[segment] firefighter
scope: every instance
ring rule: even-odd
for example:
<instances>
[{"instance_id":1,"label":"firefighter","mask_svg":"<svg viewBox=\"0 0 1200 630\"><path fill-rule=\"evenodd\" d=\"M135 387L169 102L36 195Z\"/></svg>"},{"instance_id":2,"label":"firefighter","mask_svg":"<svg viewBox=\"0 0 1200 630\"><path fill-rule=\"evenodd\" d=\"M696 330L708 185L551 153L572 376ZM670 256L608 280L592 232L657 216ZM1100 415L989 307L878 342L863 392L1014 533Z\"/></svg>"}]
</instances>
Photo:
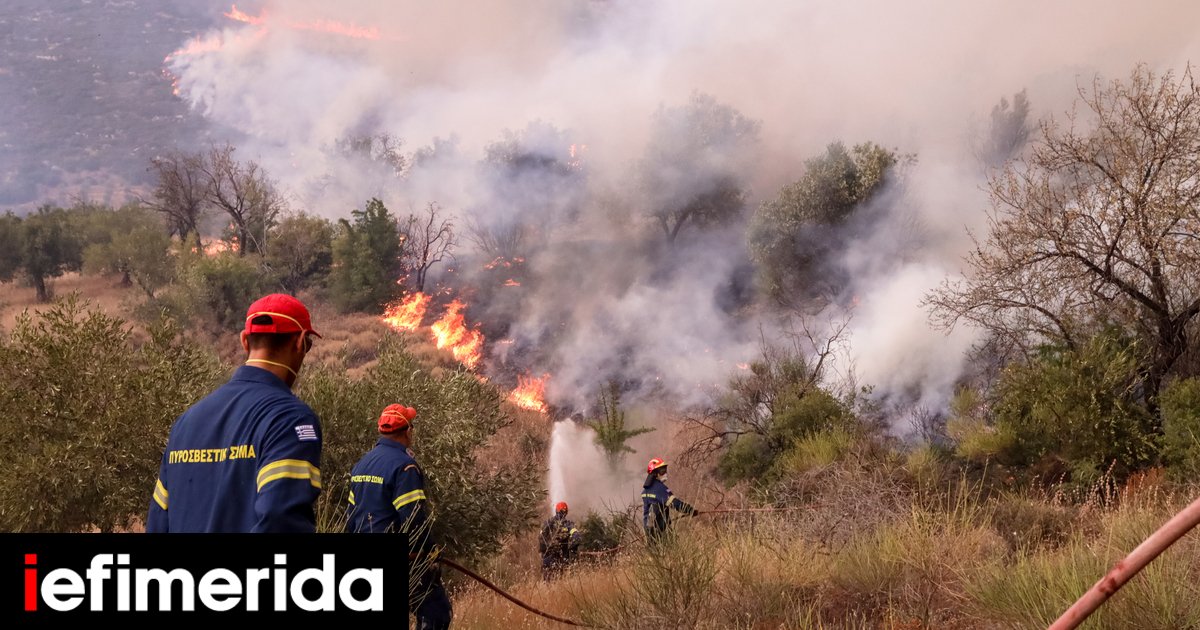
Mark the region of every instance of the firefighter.
<instances>
[{"instance_id":1,"label":"firefighter","mask_svg":"<svg viewBox=\"0 0 1200 630\"><path fill-rule=\"evenodd\" d=\"M449 628L452 616L451 603L442 584L440 568L436 563L437 550L430 533L430 509L426 495L423 473L415 461L411 448L413 439L413 422L417 414L416 409L392 403L384 409L378 420L379 439L374 447L352 468L350 480L349 509L346 531L369 533L404 532L408 534L409 556L414 572L419 573L417 588L410 588L411 608L416 617L418 630L439 630Z\"/></svg>"},{"instance_id":2,"label":"firefighter","mask_svg":"<svg viewBox=\"0 0 1200 630\"><path fill-rule=\"evenodd\" d=\"M580 535L573 522L568 517L568 505L564 502L560 502L555 505L555 515L544 523L539 538L539 551L542 556L542 566L543 578L547 581L564 570L576 557L580 543Z\"/></svg>"},{"instance_id":3,"label":"firefighter","mask_svg":"<svg viewBox=\"0 0 1200 630\"><path fill-rule=\"evenodd\" d=\"M307 307L290 295L272 294L255 301L248 309L240 341L248 358L226 383L184 412L172 426L153 493L146 524L146 532L316 532L314 504L321 490L320 463L322 439L321 425L314 412L291 392L313 338L321 336L313 329Z\"/></svg>"},{"instance_id":4,"label":"firefighter","mask_svg":"<svg viewBox=\"0 0 1200 630\"><path fill-rule=\"evenodd\" d=\"M700 512L687 503L674 496L666 485L668 464L660 458L654 458L648 463L647 470L648 475L643 485L642 497L643 501L643 523L648 542L655 544L661 542L669 529L672 509L688 516L698 516Z\"/></svg>"}]
</instances>

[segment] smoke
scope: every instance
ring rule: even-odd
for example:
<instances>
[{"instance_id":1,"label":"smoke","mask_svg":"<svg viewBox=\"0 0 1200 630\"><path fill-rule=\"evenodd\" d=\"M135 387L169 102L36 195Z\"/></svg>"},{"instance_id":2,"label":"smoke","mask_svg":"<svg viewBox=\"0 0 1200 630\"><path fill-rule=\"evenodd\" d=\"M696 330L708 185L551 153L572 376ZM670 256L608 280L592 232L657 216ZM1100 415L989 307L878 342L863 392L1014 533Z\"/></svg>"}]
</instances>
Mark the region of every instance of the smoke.
<instances>
[{"instance_id":1,"label":"smoke","mask_svg":"<svg viewBox=\"0 0 1200 630\"><path fill-rule=\"evenodd\" d=\"M345 6L305 0L238 7L250 14L263 9L263 25L227 22L219 49L175 58L171 63L183 97L210 120L239 136L240 156L258 159L311 212L338 217L375 194L399 212L434 201L455 213L460 230L471 224L521 245L531 254L518 271L521 289L482 289L467 315L485 323L503 319L511 369L550 370L549 401L567 409L583 410L603 379L620 379L634 398L664 396L692 404L755 352L763 323L748 315L746 242L739 224L702 233L694 229L670 246L645 212L649 203L638 183L650 143L671 143L654 116L703 92L759 124L757 142L746 145L731 168L748 186L747 212L801 174L801 164L831 141L873 142L918 156L901 185L877 202L880 219L863 225L841 257L857 305L851 315L851 353L860 381L935 409L944 406L974 338L969 329L949 335L930 329L920 298L959 267L969 228L981 228L986 206L983 170L970 152L971 134L999 98L1026 88L1036 116L1061 115L1092 76L1123 77L1139 61L1157 68L1179 68L1198 51L1200 4L1184 0L1137 6L1115 1L889 2L664 0L659 2L530 0L488 3L362 2ZM403 180L385 178L335 151L339 139L388 132L419 153ZM329 22L374 29L374 39L288 26ZM461 272L476 279L505 280L480 273L465 251ZM658 189L657 196L684 195L686 186ZM538 365L523 364L521 348L532 349Z\"/></svg>"}]
</instances>

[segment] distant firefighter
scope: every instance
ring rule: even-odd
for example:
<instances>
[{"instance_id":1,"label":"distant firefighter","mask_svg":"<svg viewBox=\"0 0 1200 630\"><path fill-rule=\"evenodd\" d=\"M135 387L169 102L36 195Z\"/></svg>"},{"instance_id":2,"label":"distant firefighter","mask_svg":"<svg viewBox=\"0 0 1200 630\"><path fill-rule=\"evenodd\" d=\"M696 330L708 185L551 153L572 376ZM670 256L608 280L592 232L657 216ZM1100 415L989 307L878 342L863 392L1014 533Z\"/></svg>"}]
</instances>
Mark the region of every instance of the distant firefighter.
<instances>
[{"instance_id":1,"label":"distant firefighter","mask_svg":"<svg viewBox=\"0 0 1200 630\"><path fill-rule=\"evenodd\" d=\"M452 619L452 606L441 579L441 567L436 563L438 549L430 533L430 508L425 492L425 479L412 450L417 409L399 404L391 404L384 409L377 422L379 437L375 447L363 456L351 471L347 532L356 533L408 532L409 561L425 569L417 579L418 583L415 589L410 588L410 608L417 620L417 630L444 630L450 627Z\"/></svg>"},{"instance_id":2,"label":"distant firefighter","mask_svg":"<svg viewBox=\"0 0 1200 630\"><path fill-rule=\"evenodd\" d=\"M542 564L543 578L547 581L564 570L576 558L580 542L579 533L573 522L567 518L568 512L568 505L564 502L558 502L555 507L555 515L544 523L539 538L539 551L542 556Z\"/></svg>"},{"instance_id":3,"label":"distant firefighter","mask_svg":"<svg viewBox=\"0 0 1200 630\"><path fill-rule=\"evenodd\" d=\"M701 512L673 495L666 484L668 464L660 458L654 458L648 463L647 470L648 475L643 485L643 523L648 542L655 544L662 541L670 527L672 509L689 516L697 516Z\"/></svg>"}]
</instances>

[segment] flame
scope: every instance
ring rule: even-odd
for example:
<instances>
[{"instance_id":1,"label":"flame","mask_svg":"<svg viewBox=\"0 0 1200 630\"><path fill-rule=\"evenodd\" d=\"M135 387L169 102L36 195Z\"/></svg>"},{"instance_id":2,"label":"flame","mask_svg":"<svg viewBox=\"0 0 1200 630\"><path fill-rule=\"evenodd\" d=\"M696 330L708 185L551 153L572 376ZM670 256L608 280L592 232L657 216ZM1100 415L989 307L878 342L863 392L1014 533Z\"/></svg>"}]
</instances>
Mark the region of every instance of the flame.
<instances>
[{"instance_id":1,"label":"flame","mask_svg":"<svg viewBox=\"0 0 1200 630\"><path fill-rule=\"evenodd\" d=\"M417 292L396 303L391 304L386 308L383 319L384 322L395 329L405 331L414 331L420 326L432 297L421 292Z\"/></svg>"},{"instance_id":2,"label":"flame","mask_svg":"<svg viewBox=\"0 0 1200 630\"><path fill-rule=\"evenodd\" d=\"M252 16L240 10L233 4L230 11L223 13L224 16L233 20L254 25L260 25L265 21L266 15L265 11L261 12L259 16Z\"/></svg>"},{"instance_id":3,"label":"flame","mask_svg":"<svg viewBox=\"0 0 1200 630\"><path fill-rule=\"evenodd\" d=\"M551 374L543 374L540 378L536 378L531 375L518 376L518 386L508 395L508 400L520 408L545 414L550 410L544 400L544 389Z\"/></svg>"},{"instance_id":4,"label":"flame","mask_svg":"<svg viewBox=\"0 0 1200 630\"><path fill-rule=\"evenodd\" d=\"M455 299L449 304L445 313L440 320L431 325L430 329L439 349L450 349L456 360L469 368L474 369L481 360L484 335L477 329L468 328L461 311L466 305L459 300Z\"/></svg>"},{"instance_id":5,"label":"flame","mask_svg":"<svg viewBox=\"0 0 1200 630\"><path fill-rule=\"evenodd\" d=\"M751 366L747 363L743 362L740 362L735 365L740 369L745 370L749 370Z\"/></svg>"},{"instance_id":6,"label":"flame","mask_svg":"<svg viewBox=\"0 0 1200 630\"><path fill-rule=\"evenodd\" d=\"M574 170L578 170L582 167L583 161L583 154L587 149L587 144L571 144L568 149L569 157L570 158L567 162L568 167Z\"/></svg>"},{"instance_id":7,"label":"flame","mask_svg":"<svg viewBox=\"0 0 1200 630\"><path fill-rule=\"evenodd\" d=\"M197 253L201 252L208 257L212 257L225 252L237 252L238 250L236 239L229 241L213 239L206 243L202 242L200 248L192 247L190 252Z\"/></svg>"},{"instance_id":8,"label":"flame","mask_svg":"<svg viewBox=\"0 0 1200 630\"><path fill-rule=\"evenodd\" d=\"M190 40L182 47L168 54L164 59L164 64L168 64L174 59L183 56L190 56L220 50L224 44L224 37L220 34L216 34L206 38L196 37Z\"/></svg>"},{"instance_id":9,"label":"flame","mask_svg":"<svg viewBox=\"0 0 1200 630\"><path fill-rule=\"evenodd\" d=\"M521 286L521 283L515 280L510 278L502 286L509 287L517 287Z\"/></svg>"},{"instance_id":10,"label":"flame","mask_svg":"<svg viewBox=\"0 0 1200 630\"><path fill-rule=\"evenodd\" d=\"M341 22L334 20L319 19L306 22L286 22L286 27L295 30L305 30L332 34L354 38L376 40L380 39L380 30L376 27L366 27ZM180 48L167 55L163 63L169 65L173 59L221 50L225 44L224 33L217 33L204 38L196 37ZM258 27L254 32L255 36L264 36L268 29L268 13L264 10L257 15L249 14L237 8L236 4L232 4L229 11L222 14L230 20ZM173 94L179 95L178 79L168 73L172 81ZM242 37L244 33L233 33L232 37L236 40Z\"/></svg>"}]
</instances>

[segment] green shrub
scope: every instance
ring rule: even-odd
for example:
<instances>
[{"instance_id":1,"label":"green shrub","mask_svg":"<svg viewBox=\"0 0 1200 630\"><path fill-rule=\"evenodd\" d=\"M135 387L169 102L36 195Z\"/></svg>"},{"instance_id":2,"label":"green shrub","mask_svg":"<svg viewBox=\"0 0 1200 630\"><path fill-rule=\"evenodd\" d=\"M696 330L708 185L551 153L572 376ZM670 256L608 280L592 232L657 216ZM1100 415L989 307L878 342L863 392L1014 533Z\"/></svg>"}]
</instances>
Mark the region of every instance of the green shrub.
<instances>
[{"instance_id":1,"label":"green shrub","mask_svg":"<svg viewBox=\"0 0 1200 630\"><path fill-rule=\"evenodd\" d=\"M1140 398L1139 358L1136 346L1107 333L1089 340L1076 351L1046 347L1037 359L1027 364L1014 364L1007 367L996 386L997 398L993 411L998 432L1010 436L1000 455L1000 463L1028 468L1030 474L1050 478L1066 474L1075 483L1090 484L1108 470L1119 479L1154 462L1158 454L1154 419Z\"/></svg>"},{"instance_id":2,"label":"green shrub","mask_svg":"<svg viewBox=\"0 0 1200 630\"><path fill-rule=\"evenodd\" d=\"M364 311L380 309L398 295L402 253L399 224L397 219L379 199L371 199L363 210L352 210L353 221L340 220L332 247L332 266L329 276L329 289L332 300L342 311Z\"/></svg>"},{"instance_id":3,"label":"green shrub","mask_svg":"<svg viewBox=\"0 0 1200 630\"><path fill-rule=\"evenodd\" d=\"M1163 424L1163 458L1172 476L1184 480L1194 481L1200 477L1200 379L1192 378L1173 382L1164 388L1160 396L1160 401Z\"/></svg>"},{"instance_id":4,"label":"green shrub","mask_svg":"<svg viewBox=\"0 0 1200 630\"><path fill-rule=\"evenodd\" d=\"M150 327L150 340L136 348L124 321L108 316L71 296L38 313L20 315L10 335L0 340L0 452L4 452L6 473L0 479L0 531L76 532L93 527L104 532L126 527L146 512L169 429L175 418L216 385L225 370L200 346L180 341L173 323L163 320Z\"/></svg>"},{"instance_id":5,"label":"green shrub","mask_svg":"<svg viewBox=\"0 0 1200 630\"><path fill-rule=\"evenodd\" d=\"M278 286L271 283L259 265L260 259L254 255L241 256L233 252L224 252L209 256L188 251L185 247L177 262L177 280L163 294L160 304L174 317L186 322L200 324L216 335L242 329L247 307L255 300L265 294L278 290Z\"/></svg>"},{"instance_id":6,"label":"green shrub","mask_svg":"<svg viewBox=\"0 0 1200 630\"><path fill-rule=\"evenodd\" d=\"M596 512L590 512L587 516L578 526L580 530L580 549L588 551L598 551L614 549L621 545L625 541L628 528L628 514L624 512L612 512L606 517Z\"/></svg>"}]
</instances>

